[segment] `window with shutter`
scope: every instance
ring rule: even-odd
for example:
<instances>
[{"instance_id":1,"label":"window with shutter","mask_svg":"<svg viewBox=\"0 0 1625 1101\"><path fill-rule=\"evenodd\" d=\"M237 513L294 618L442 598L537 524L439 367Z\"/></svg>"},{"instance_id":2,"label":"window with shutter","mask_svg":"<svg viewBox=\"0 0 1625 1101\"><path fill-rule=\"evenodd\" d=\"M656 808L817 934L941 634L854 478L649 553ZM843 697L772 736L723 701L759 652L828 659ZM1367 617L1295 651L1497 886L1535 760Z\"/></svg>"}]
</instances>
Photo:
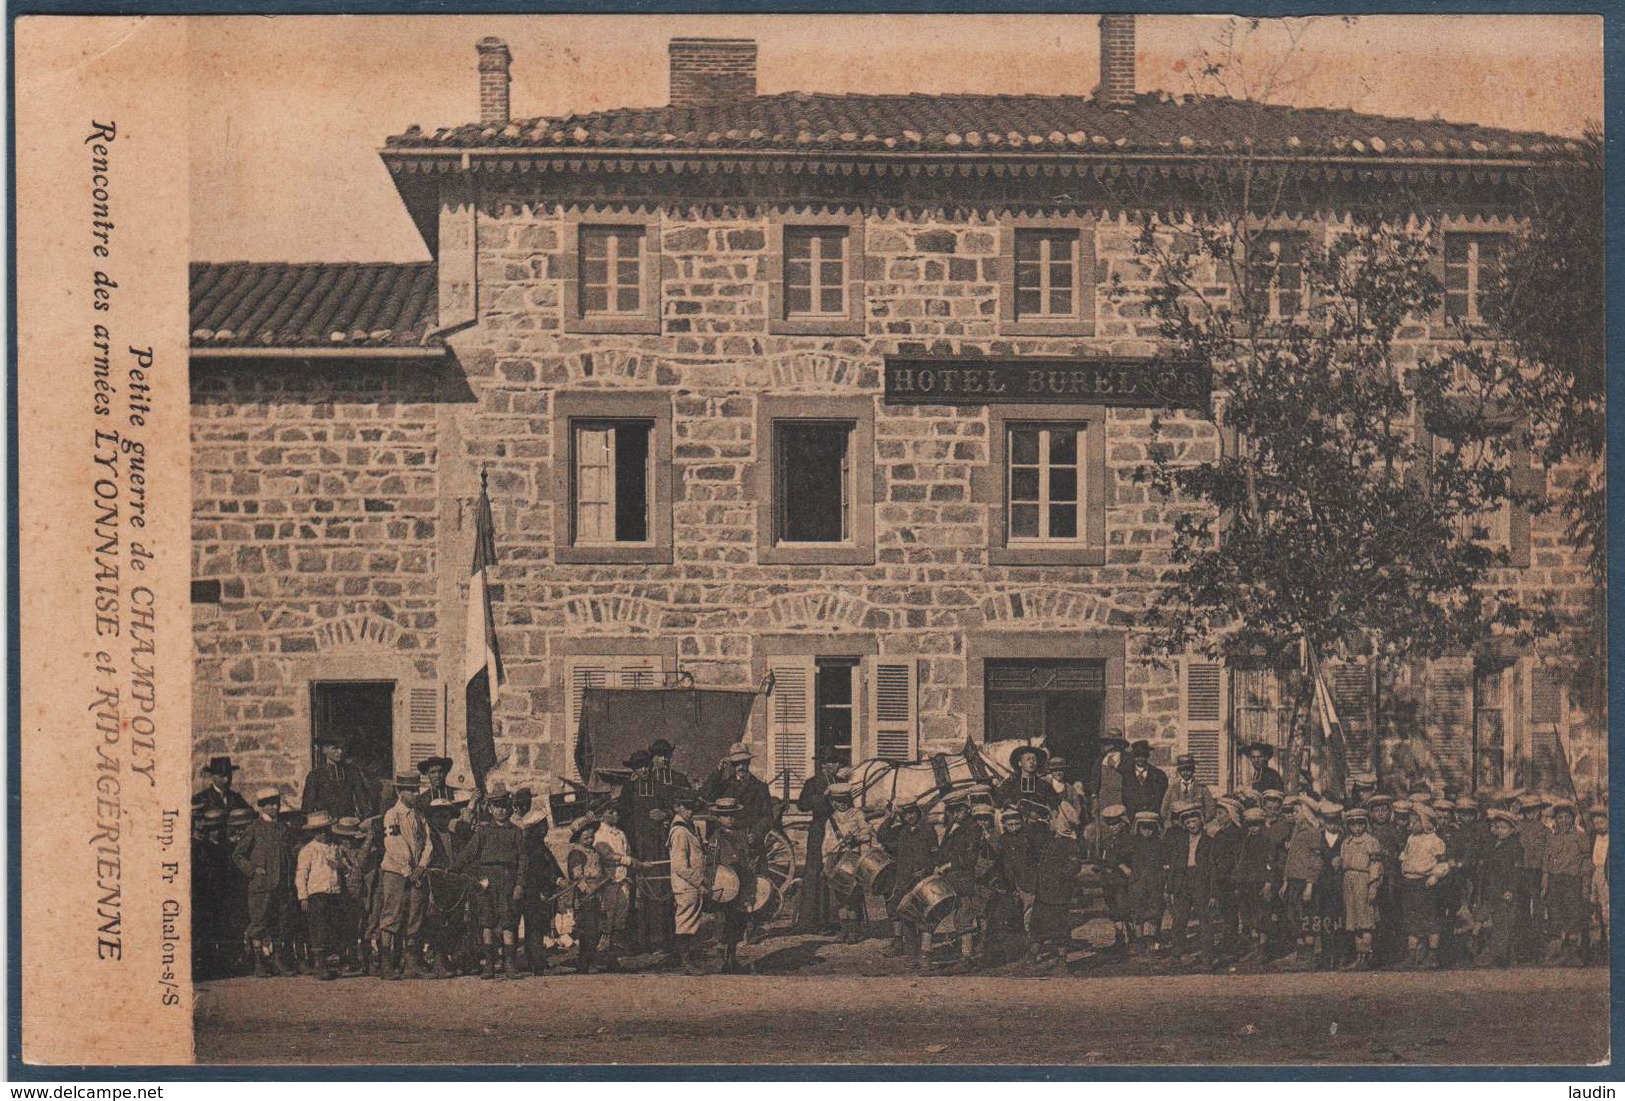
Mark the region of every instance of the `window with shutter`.
<instances>
[{"instance_id":1,"label":"window with shutter","mask_svg":"<svg viewBox=\"0 0 1625 1101\"><path fill-rule=\"evenodd\" d=\"M1571 782L1564 742L1564 700L1565 688L1560 670L1535 664L1530 668L1528 696L1528 759L1524 764L1524 785L1546 791L1565 791Z\"/></svg>"},{"instance_id":2,"label":"window with shutter","mask_svg":"<svg viewBox=\"0 0 1625 1101\"><path fill-rule=\"evenodd\" d=\"M777 791L788 774L791 797L798 793L800 785L813 771L813 692L815 684L815 663L812 657L774 658L768 665L771 688L767 702L769 786Z\"/></svg>"},{"instance_id":3,"label":"window with shutter","mask_svg":"<svg viewBox=\"0 0 1625 1101\"><path fill-rule=\"evenodd\" d=\"M1193 657L1182 661L1181 700L1185 751L1196 758L1196 777L1203 783L1219 789L1227 788L1229 783L1224 725L1225 709L1225 681L1223 665Z\"/></svg>"},{"instance_id":4,"label":"window with shutter","mask_svg":"<svg viewBox=\"0 0 1625 1101\"><path fill-rule=\"evenodd\" d=\"M1471 751L1474 671L1471 659L1442 659L1429 664L1426 677L1425 712L1424 720L1428 743L1439 770L1439 778L1449 785L1465 788L1471 776Z\"/></svg>"},{"instance_id":5,"label":"window with shutter","mask_svg":"<svg viewBox=\"0 0 1625 1101\"><path fill-rule=\"evenodd\" d=\"M873 732L873 752L876 757L894 761L908 761L918 757L917 682L917 663L913 659L895 661L877 658L871 660L870 728Z\"/></svg>"},{"instance_id":6,"label":"window with shutter","mask_svg":"<svg viewBox=\"0 0 1625 1101\"><path fill-rule=\"evenodd\" d=\"M1368 661L1343 661L1327 665L1329 673L1329 688L1338 717L1343 728L1350 772L1363 772L1368 770L1373 759L1374 703L1373 669Z\"/></svg>"},{"instance_id":7,"label":"window with shutter","mask_svg":"<svg viewBox=\"0 0 1625 1101\"><path fill-rule=\"evenodd\" d=\"M582 779L576 761L576 751L579 740L580 718L584 691L589 687L648 689L659 688L662 678L661 659L648 655L592 655L566 659L565 678L567 689L566 728L567 774L576 779Z\"/></svg>"}]
</instances>

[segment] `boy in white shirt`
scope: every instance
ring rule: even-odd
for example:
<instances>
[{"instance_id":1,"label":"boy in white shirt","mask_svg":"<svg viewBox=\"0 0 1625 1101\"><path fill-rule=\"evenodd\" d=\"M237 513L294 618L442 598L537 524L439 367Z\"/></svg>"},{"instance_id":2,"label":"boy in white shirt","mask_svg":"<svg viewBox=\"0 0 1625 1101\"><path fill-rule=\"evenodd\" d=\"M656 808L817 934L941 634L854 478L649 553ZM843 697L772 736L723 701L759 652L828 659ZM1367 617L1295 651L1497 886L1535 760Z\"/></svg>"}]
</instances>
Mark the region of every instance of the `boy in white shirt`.
<instances>
[{"instance_id":1,"label":"boy in white shirt","mask_svg":"<svg viewBox=\"0 0 1625 1101\"><path fill-rule=\"evenodd\" d=\"M343 883L340 850L331 831L332 820L328 812L318 811L308 816L304 828L313 835L298 853L295 874L295 888L300 907L305 914L311 952L317 980L332 981L338 977L338 954L342 947Z\"/></svg>"}]
</instances>

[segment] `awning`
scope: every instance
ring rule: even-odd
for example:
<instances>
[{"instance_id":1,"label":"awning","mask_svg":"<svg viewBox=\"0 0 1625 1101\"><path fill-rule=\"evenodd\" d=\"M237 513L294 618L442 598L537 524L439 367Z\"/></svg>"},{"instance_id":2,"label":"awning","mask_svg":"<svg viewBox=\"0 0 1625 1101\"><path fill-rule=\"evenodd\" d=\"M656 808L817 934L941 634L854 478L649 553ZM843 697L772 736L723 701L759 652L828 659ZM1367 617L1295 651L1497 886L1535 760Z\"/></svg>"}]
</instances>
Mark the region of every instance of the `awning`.
<instances>
[{"instance_id":1,"label":"awning","mask_svg":"<svg viewBox=\"0 0 1625 1101\"><path fill-rule=\"evenodd\" d=\"M605 769L620 768L631 753L663 737L675 746L674 766L699 782L727 753L732 743L745 740L749 717L757 694L753 692L704 689L626 689L586 688L583 693L576 761L582 777L591 777L595 766Z\"/></svg>"}]
</instances>

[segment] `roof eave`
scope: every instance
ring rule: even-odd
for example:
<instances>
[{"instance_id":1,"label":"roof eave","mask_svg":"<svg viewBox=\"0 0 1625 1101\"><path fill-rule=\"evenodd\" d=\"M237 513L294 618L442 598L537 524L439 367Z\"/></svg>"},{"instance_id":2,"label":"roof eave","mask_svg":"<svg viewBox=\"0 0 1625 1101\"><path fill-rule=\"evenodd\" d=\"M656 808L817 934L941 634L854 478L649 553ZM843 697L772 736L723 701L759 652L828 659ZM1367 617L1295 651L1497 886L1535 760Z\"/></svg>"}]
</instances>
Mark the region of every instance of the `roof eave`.
<instances>
[{"instance_id":1,"label":"roof eave","mask_svg":"<svg viewBox=\"0 0 1625 1101\"><path fill-rule=\"evenodd\" d=\"M228 346L219 347L191 346L189 356L194 359L444 359L450 350L444 346L409 346L401 347L379 346L352 347L296 346L274 346L262 347Z\"/></svg>"}]
</instances>

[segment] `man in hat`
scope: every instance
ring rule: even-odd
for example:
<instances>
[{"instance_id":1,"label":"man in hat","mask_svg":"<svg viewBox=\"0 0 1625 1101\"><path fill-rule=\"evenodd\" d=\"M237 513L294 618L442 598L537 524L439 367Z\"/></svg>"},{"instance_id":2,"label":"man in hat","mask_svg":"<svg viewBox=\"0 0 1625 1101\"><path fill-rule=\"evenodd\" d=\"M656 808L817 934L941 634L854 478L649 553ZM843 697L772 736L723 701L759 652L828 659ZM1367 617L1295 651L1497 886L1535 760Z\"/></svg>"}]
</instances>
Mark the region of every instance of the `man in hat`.
<instances>
[{"instance_id":1,"label":"man in hat","mask_svg":"<svg viewBox=\"0 0 1625 1101\"><path fill-rule=\"evenodd\" d=\"M894 939L886 954L894 956L906 956L917 965L921 961L921 930L899 913L900 902L919 882L932 874L935 869L938 839L934 828L925 819L922 807L916 802L908 802L895 810L877 831L877 837L894 858L892 890L887 900L888 910L892 918Z\"/></svg>"},{"instance_id":2,"label":"man in hat","mask_svg":"<svg viewBox=\"0 0 1625 1101\"><path fill-rule=\"evenodd\" d=\"M623 763L633 771L631 777L621 789L617 802L619 825L626 835L631 857L642 862L657 862L665 858L667 824L671 813L671 790L657 780L653 766L654 758L649 750L635 750ZM629 897L632 942L639 951L653 951L668 948L671 924L670 900L646 893L633 892Z\"/></svg>"},{"instance_id":3,"label":"man in hat","mask_svg":"<svg viewBox=\"0 0 1625 1101\"><path fill-rule=\"evenodd\" d=\"M802 932L825 932L830 924L829 909L824 877L824 843L832 808L826 791L833 782L845 756L839 748L831 746L821 751L817 771L803 783L797 802L798 809L811 815L807 830L805 867L799 919Z\"/></svg>"},{"instance_id":4,"label":"man in hat","mask_svg":"<svg viewBox=\"0 0 1625 1101\"><path fill-rule=\"evenodd\" d=\"M738 877L740 892L735 898L721 904L718 940L725 953L721 970L725 974L743 973L744 969L737 961L737 950L748 924L748 917L746 892L753 889L756 875L756 847L749 833L743 828L741 803L731 796L725 796L710 805L710 811L716 826L711 838L715 850L717 863L733 870Z\"/></svg>"},{"instance_id":5,"label":"man in hat","mask_svg":"<svg viewBox=\"0 0 1625 1101\"><path fill-rule=\"evenodd\" d=\"M295 892L301 909L305 914L313 963L319 980L330 981L338 978L339 954L348 938L343 923L343 882L341 853L332 829L334 822L326 812L319 811L307 816L302 830L310 837L299 851L295 871Z\"/></svg>"},{"instance_id":6,"label":"man in hat","mask_svg":"<svg viewBox=\"0 0 1625 1101\"><path fill-rule=\"evenodd\" d=\"M420 778L419 791L421 798L429 803L439 800L452 800L456 794L446 781L452 766L451 758L442 756L431 756L421 761L417 767Z\"/></svg>"},{"instance_id":7,"label":"man in hat","mask_svg":"<svg viewBox=\"0 0 1625 1101\"><path fill-rule=\"evenodd\" d=\"M729 751L709 778L700 793L702 800L713 804L728 797L739 804L738 823L757 843L773 822L773 801L769 787L750 770L755 755L742 741L731 744Z\"/></svg>"},{"instance_id":8,"label":"man in hat","mask_svg":"<svg viewBox=\"0 0 1625 1101\"><path fill-rule=\"evenodd\" d=\"M1023 799L1041 802L1052 809L1060 800L1060 794L1052 783L1042 774L1048 759L1047 753L1041 748L1028 745L1019 745L1010 753L1011 774L999 783L996 793L1001 805L1012 806Z\"/></svg>"},{"instance_id":9,"label":"man in hat","mask_svg":"<svg viewBox=\"0 0 1625 1101\"><path fill-rule=\"evenodd\" d=\"M319 735L318 746L323 761L308 773L302 791L302 808L305 812L326 811L332 818L349 817L364 819L378 813L377 784L360 766L347 758L347 744L341 736L330 732Z\"/></svg>"},{"instance_id":10,"label":"man in hat","mask_svg":"<svg viewBox=\"0 0 1625 1101\"><path fill-rule=\"evenodd\" d=\"M1119 728L1112 728L1100 744L1100 756L1088 778L1090 793L1097 811L1108 806L1126 806L1123 796L1122 768L1128 745Z\"/></svg>"},{"instance_id":11,"label":"man in hat","mask_svg":"<svg viewBox=\"0 0 1625 1101\"><path fill-rule=\"evenodd\" d=\"M402 775L396 779L396 801L382 816L382 850L378 889L378 927L382 941L383 957L380 978L398 980L409 972L413 978L422 975L419 938L423 928L428 892L427 874L434 850L429 825L419 807L416 775Z\"/></svg>"},{"instance_id":12,"label":"man in hat","mask_svg":"<svg viewBox=\"0 0 1625 1101\"><path fill-rule=\"evenodd\" d=\"M699 799L696 792L676 792L673 799L673 819L669 835L670 880L674 906L674 941L673 962L687 974L698 973L691 959L692 946L701 926L704 904L710 892L704 850L693 820L693 813ZM581 951L587 952L587 942L583 939Z\"/></svg>"},{"instance_id":13,"label":"man in hat","mask_svg":"<svg viewBox=\"0 0 1625 1101\"><path fill-rule=\"evenodd\" d=\"M1131 745L1128 761L1122 766L1121 801L1131 816L1147 810L1160 814L1169 785L1167 774L1151 763L1152 747L1148 741L1138 740Z\"/></svg>"},{"instance_id":14,"label":"man in hat","mask_svg":"<svg viewBox=\"0 0 1625 1101\"><path fill-rule=\"evenodd\" d=\"M210 810L217 810L227 815L234 810L250 810L249 804L233 787L233 773L241 767L235 766L229 756L216 756L210 758L202 773L207 782L193 797L192 804L194 816Z\"/></svg>"},{"instance_id":15,"label":"man in hat","mask_svg":"<svg viewBox=\"0 0 1625 1101\"><path fill-rule=\"evenodd\" d=\"M454 860L452 871L471 877L480 886L473 899L474 919L479 928L482 947L481 979L495 979L499 946L505 978L512 979L522 978L517 957L517 934L520 906L526 892L522 876L527 864L523 852L524 834L512 821L512 798L505 790L491 795L486 802L491 820L478 823Z\"/></svg>"},{"instance_id":16,"label":"man in hat","mask_svg":"<svg viewBox=\"0 0 1625 1101\"><path fill-rule=\"evenodd\" d=\"M1251 775L1248 781L1248 786L1261 792L1269 789L1284 790L1285 786L1282 776L1270 763L1275 753L1275 748L1268 743L1260 741L1249 744L1243 752L1251 767Z\"/></svg>"},{"instance_id":17,"label":"man in hat","mask_svg":"<svg viewBox=\"0 0 1625 1101\"><path fill-rule=\"evenodd\" d=\"M1186 752L1176 758L1175 776L1169 783L1158 810L1165 825L1170 827L1175 824L1173 806L1179 803L1195 803L1201 806L1205 817L1211 818L1214 811L1214 796L1210 788L1196 778L1196 757Z\"/></svg>"},{"instance_id":18,"label":"man in hat","mask_svg":"<svg viewBox=\"0 0 1625 1101\"><path fill-rule=\"evenodd\" d=\"M228 956L227 950L234 942L228 935L226 923L228 882L223 870L231 866L226 842L228 811L216 808L198 811L194 806L191 836L191 894L193 911L193 965L195 979L217 978L225 973Z\"/></svg>"},{"instance_id":19,"label":"man in hat","mask_svg":"<svg viewBox=\"0 0 1625 1101\"><path fill-rule=\"evenodd\" d=\"M552 927L556 910L555 897L566 884L565 874L547 842L550 823L545 806L534 806L534 797L529 788L521 788L513 794L514 824L523 833L522 865L519 879L524 888L520 908L526 964L531 974L540 976L547 968L545 939Z\"/></svg>"},{"instance_id":20,"label":"man in hat","mask_svg":"<svg viewBox=\"0 0 1625 1101\"><path fill-rule=\"evenodd\" d=\"M1479 866L1474 918L1479 931L1487 930L1475 961L1478 966L1512 967L1514 961L1514 937L1520 926L1521 893L1524 885L1522 847L1518 836L1519 818L1515 813L1496 806L1486 813L1492 840Z\"/></svg>"},{"instance_id":21,"label":"man in hat","mask_svg":"<svg viewBox=\"0 0 1625 1101\"><path fill-rule=\"evenodd\" d=\"M1576 827L1577 805L1570 800L1557 800L1552 807L1553 829L1547 845L1542 872L1542 887L1548 921L1548 934L1552 943L1547 957L1555 962L1573 965L1581 964L1581 938L1589 928L1589 915L1584 902L1585 887L1591 871L1590 842Z\"/></svg>"},{"instance_id":22,"label":"man in hat","mask_svg":"<svg viewBox=\"0 0 1625 1101\"><path fill-rule=\"evenodd\" d=\"M281 791L274 787L264 787L255 792L254 800L257 817L245 830L233 853L233 863L247 882L248 922L245 934L252 950L255 977L269 977L282 971L282 966L276 957L278 946L289 936L294 903L294 866L289 843L289 828L281 816Z\"/></svg>"}]
</instances>

